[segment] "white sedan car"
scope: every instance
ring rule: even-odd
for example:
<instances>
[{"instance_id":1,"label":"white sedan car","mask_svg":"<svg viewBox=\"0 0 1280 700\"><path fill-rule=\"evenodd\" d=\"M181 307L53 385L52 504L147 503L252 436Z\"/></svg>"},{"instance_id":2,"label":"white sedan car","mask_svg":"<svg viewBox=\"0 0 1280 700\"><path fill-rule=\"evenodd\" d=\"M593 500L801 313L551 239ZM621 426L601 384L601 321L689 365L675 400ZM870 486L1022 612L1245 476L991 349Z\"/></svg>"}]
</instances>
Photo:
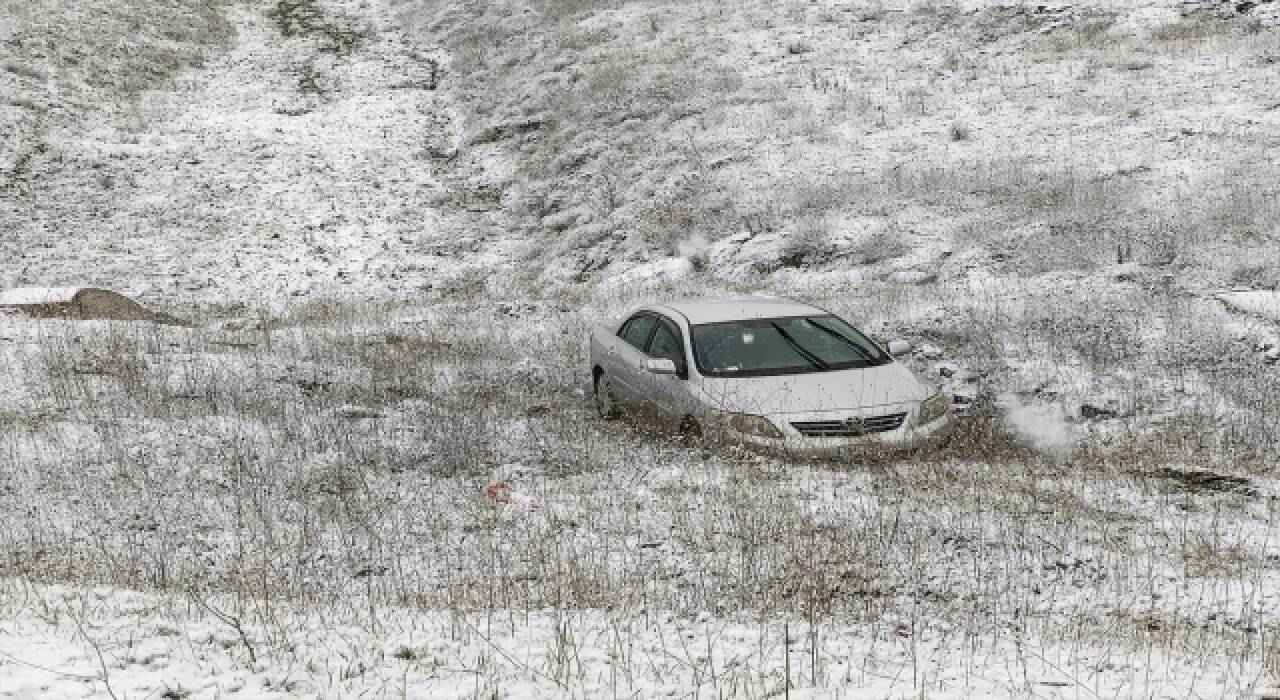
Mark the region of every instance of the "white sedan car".
<instances>
[{"instance_id":1,"label":"white sedan car","mask_svg":"<svg viewBox=\"0 0 1280 700\"><path fill-rule=\"evenodd\" d=\"M638 308L619 324L598 324L590 338L590 358L596 408L609 419L623 412L635 413L690 432L713 432L758 445L805 452L837 452L864 445L909 448L933 445L947 438L954 423L950 396L927 386L893 356L846 322L821 308L781 298L683 300Z\"/></svg>"}]
</instances>

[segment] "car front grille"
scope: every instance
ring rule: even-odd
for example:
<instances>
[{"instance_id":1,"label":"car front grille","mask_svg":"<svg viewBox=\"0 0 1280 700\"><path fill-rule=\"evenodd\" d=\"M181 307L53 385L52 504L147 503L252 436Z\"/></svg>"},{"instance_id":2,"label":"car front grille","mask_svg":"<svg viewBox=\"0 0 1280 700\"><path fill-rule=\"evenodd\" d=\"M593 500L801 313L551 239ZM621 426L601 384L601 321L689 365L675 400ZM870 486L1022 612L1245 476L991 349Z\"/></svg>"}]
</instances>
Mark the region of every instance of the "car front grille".
<instances>
[{"instance_id":1,"label":"car front grille","mask_svg":"<svg viewBox=\"0 0 1280 700\"><path fill-rule=\"evenodd\" d=\"M826 438L856 437L894 430L901 426L907 415L905 412L860 418L851 418L843 420L792 422L792 426L803 435L807 437Z\"/></svg>"}]
</instances>

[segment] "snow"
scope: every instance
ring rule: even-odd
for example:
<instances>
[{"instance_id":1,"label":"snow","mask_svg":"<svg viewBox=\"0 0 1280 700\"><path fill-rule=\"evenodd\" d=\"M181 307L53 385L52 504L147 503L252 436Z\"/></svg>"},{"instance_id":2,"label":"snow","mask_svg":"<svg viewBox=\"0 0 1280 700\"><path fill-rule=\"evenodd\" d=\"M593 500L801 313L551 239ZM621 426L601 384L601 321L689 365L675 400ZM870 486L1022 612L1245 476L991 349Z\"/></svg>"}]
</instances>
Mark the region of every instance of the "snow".
<instances>
[{"instance_id":1,"label":"snow","mask_svg":"<svg viewBox=\"0 0 1280 700\"><path fill-rule=\"evenodd\" d=\"M1224 303L1229 309L1271 321L1280 322L1280 292L1269 290L1252 290L1221 293L1216 295L1217 299Z\"/></svg>"},{"instance_id":2,"label":"snow","mask_svg":"<svg viewBox=\"0 0 1280 700\"><path fill-rule=\"evenodd\" d=\"M68 303L74 300L76 294L84 289L80 287L46 288L37 287L27 287L4 290L0 291L0 306L14 306L44 304Z\"/></svg>"},{"instance_id":3,"label":"snow","mask_svg":"<svg viewBox=\"0 0 1280 700\"><path fill-rule=\"evenodd\" d=\"M1074 428L1067 422L1065 412L1060 405L1030 404L1024 402L1014 395L1000 396L1000 404L1004 411L1005 419L1014 432L1044 452L1060 458L1067 457L1078 441Z\"/></svg>"},{"instance_id":4,"label":"snow","mask_svg":"<svg viewBox=\"0 0 1280 700\"><path fill-rule=\"evenodd\" d=\"M636 265L625 271L602 281L599 286L601 293L606 294L616 290L625 290L632 291L686 278L693 270L693 264L686 257L670 257Z\"/></svg>"},{"instance_id":5,"label":"snow","mask_svg":"<svg viewBox=\"0 0 1280 700\"><path fill-rule=\"evenodd\" d=\"M1267 446L1219 454L1181 446L1274 427L1272 375L1250 352L1275 360L1276 293L1207 294L1275 247L1264 153L1276 131L1268 32L1191 24L1223 35L1155 41L1153 30L1185 21L1177 6L1106 2L1046 8L981 0L883 9L839 3L692 3L589 8L541 34L537 16L502 3L324 0L318 6L369 28L369 39L349 56L327 56L312 38L283 39L258 4L230 4L235 45L101 115L4 136L5 284L94 284L213 310L209 328L132 330L101 322L70 328L0 316L0 545L25 576L75 581L79 586L0 580L0 697L525 697L780 696L917 698L1246 697L1265 689L1270 622L1280 609ZM998 425L1042 454L811 465L694 448L591 417L580 348L592 321L662 297L766 293L817 302L886 337L926 340L917 359L966 396L1000 395ZM582 117L602 76L660 79L653 113L482 143L467 136L559 107L556 118ZM286 559L261 571L280 587L210 597L94 586L95 580L245 585L245 555ZM1168 467L1249 478L1259 496L1185 491L1160 473ZM1119 17L1093 42L1070 23L1098 11ZM587 156L581 172L548 172L546 155ZM76 290L45 287L7 292L3 299L44 300ZM1117 408L1117 419L1083 420L1083 403ZM41 143L23 176L10 171L28 141ZM246 640L204 604L238 615ZM467 30L503 29L468 47ZM682 102L681 69L699 77ZM281 590L328 601L288 604ZM468 64L493 67L471 83ZM438 90L420 78L439 65Z\"/></svg>"},{"instance_id":6,"label":"snow","mask_svg":"<svg viewBox=\"0 0 1280 700\"><path fill-rule=\"evenodd\" d=\"M862 697L962 699L1116 697L1238 697L1266 687L1260 677L1222 658L1199 659L1191 666L1177 666L1161 654L1116 648L1081 646L1065 639L1035 640L1015 635L995 644L966 640L962 632L944 627L922 630L889 621L872 629L831 621L812 629L802 617L760 620L738 615L683 618L656 612L628 618L603 610L539 610L484 613L419 611L393 608L301 610L282 604L235 613L235 600L137 593L102 587L86 590L38 585L24 589L28 603L8 613L0 635L0 698L43 700L98 697L283 698L427 697L448 700L479 697L529 698L591 697L788 696L809 700Z\"/></svg>"}]
</instances>

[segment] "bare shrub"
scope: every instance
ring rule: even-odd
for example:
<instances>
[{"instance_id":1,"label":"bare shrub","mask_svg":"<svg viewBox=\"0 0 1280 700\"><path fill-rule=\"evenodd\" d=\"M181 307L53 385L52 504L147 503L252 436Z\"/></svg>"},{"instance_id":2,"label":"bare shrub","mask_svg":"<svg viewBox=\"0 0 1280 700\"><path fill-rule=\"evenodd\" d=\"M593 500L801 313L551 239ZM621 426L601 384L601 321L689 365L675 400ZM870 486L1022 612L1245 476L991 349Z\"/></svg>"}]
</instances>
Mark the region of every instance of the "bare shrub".
<instances>
[{"instance_id":1,"label":"bare shrub","mask_svg":"<svg viewBox=\"0 0 1280 700\"><path fill-rule=\"evenodd\" d=\"M816 266L828 261L836 250L830 238L829 228L820 218L810 217L797 223L793 230L786 235L778 258L780 266L794 268Z\"/></svg>"},{"instance_id":2,"label":"bare shrub","mask_svg":"<svg viewBox=\"0 0 1280 700\"><path fill-rule=\"evenodd\" d=\"M896 227L892 227L888 230L877 231L842 252L857 264L862 265L872 265L901 257L909 252L911 247L904 233Z\"/></svg>"},{"instance_id":3,"label":"bare shrub","mask_svg":"<svg viewBox=\"0 0 1280 700\"><path fill-rule=\"evenodd\" d=\"M1151 69L1154 65L1154 61L1148 57L1144 56L1128 56L1117 61L1117 67L1126 71L1142 71Z\"/></svg>"},{"instance_id":4,"label":"bare shrub","mask_svg":"<svg viewBox=\"0 0 1280 700\"><path fill-rule=\"evenodd\" d=\"M931 460L971 460L995 463L1019 463L1039 459L1037 451L1023 439L1010 432L1000 410L989 396L984 395L967 409L964 415L958 420L952 435L944 449L935 453L923 453L923 458Z\"/></svg>"},{"instance_id":5,"label":"bare shrub","mask_svg":"<svg viewBox=\"0 0 1280 700\"><path fill-rule=\"evenodd\" d=\"M36 67L22 64L15 61L5 61L0 67L3 70L14 75L21 76L33 80L41 82L45 81L47 77L44 71Z\"/></svg>"},{"instance_id":6,"label":"bare shrub","mask_svg":"<svg viewBox=\"0 0 1280 700\"><path fill-rule=\"evenodd\" d=\"M696 234L713 240L729 232L733 227L737 211L728 191L713 179L694 176L682 179L676 186L665 188L657 195L638 208L637 215L629 218L628 224L643 232L657 250L678 252L680 244Z\"/></svg>"},{"instance_id":7,"label":"bare shrub","mask_svg":"<svg viewBox=\"0 0 1280 700\"><path fill-rule=\"evenodd\" d=\"M588 11L598 11L609 8L613 4L611 0L538 0L537 6L543 17L552 22L560 22L574 18Z\"/></svg>"},{"instance_id":8,"label":"bare shrub","mask_svg":"<svg viewBox=\"0 0 1280 700\"><path fill-rule=\"evenodd\" d=\"M315 0L275 0L274 5L267 10L267 16L275 22L278 31L286 38L301 37L314 38L320 42L319 51L344 56L353 52L370 37L371 30L357 25L351 19L333 15L320 6Z\"/></svg>"},{"instance_id":9,"label":"bare shrub","mask_svg":"<svg viewBox=\"0 0 1280 700\"><path fill-rule=\"evenodd\" d=\"M786 49L786 53L790 55L802 55L813 51L813 47L805 41L792 41L787 44Z\"/></svg>"},{"instance_id":10,"label":"bare shrub","mask_svg":"<svg viewBox=\"0 0 1280 700\"><path fill-rule=\"evenodd\" d=\"M1265 262L1261 263L1249 262L1242 262L1229 271L1228 281L1233 286L1238 286L1262 289L1275 289L1280 288L1280 265L1275 262Z\"/></svg>"},{"instance_id":11,"label":"bare shrub","mask_svg":"<svg viewBox=\"0 0 1280 700\"><path fill-rule=\"evenodd\" d=\"M1096 43L1106 39L1108 31L1114 26L1115 18L1111 16L1103 16L1101 17L1092 17L1073 23L1072 29L1079 43Z\"/></svg>"},{"instance_id":12,"label":"bare shrub","mask_svg":"<svg viewBox=\"0 0 1280 700\"><path fill-rule=\"evenodd\" d=\"M1237 166L1224 173L1221 180L1221 195L1213 197L1203 226L1223 229L1227 233L1249 239L1268 236L1280 223L1280 190L1271 185L1274 174L1269 167L1247 166Z\"/></svg>"},{"instance_id":13,"label":"bare shrub","mask_svg":"<svg viewBox=\"0 0 1280 700\"><path fill-rule=\"evenodd\" d=\"M1170 43L1195 41L1230 33L1232 29L1232 24L1226 21L1204 17L1193 17L1159 25L1151 30L1151 37L1160 42Z\"/></svg>"}]
</instances>

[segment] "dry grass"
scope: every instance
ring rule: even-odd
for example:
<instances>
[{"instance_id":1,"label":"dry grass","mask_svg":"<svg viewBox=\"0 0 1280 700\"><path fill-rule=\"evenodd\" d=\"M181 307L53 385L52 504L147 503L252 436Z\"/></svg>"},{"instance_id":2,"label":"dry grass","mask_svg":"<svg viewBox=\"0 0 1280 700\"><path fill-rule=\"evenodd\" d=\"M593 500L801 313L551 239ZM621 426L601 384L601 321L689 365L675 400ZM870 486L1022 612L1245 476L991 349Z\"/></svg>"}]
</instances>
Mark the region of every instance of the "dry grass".
<instances>
[{"instance_id":1,"label":"dry grass","mask_svg":"<svg viewBox=\"0 0 1280 700\"><path fill-rule=\"evenodd\" d=\"M1195 41L1230 34L1237 27L1236 23L1223 20L1204 18L1190 18L1182 20L1163 24L1151 29L1151 37L1157 41L1173 43Z\"/></svg>"},{"instance_id":2,"label":"dry grass","mask_svg":"<svg viewBox=\"0 0 1280 700\"><path fill-rule=\"evenodd\" d=\"M0 42L0 91L6 95L6 133L0 140L0 188L18 187L10 193L21 198L23 184L44 165L64 156L50 132L66 121L121 113L122 120L137 125L142 112L136 104L145 90L171 84L172 77L184 69L203 64L208 54L226 47L233 33L221 2L190 1L157 3L140 0L118 0L106 8L82 3L47 2L7 3L0 12L5 18L5 40ZM11 114L8 106L19 108Z\"/></svg>"},{"instance_id":3,"label":"dry grass","mask_svg":"<svg viewBox=\"0 0 1280 700\"><path fill-rule=\"evenodd\" d=\"M20 348L15 365L35 368L25 381L35 392L23 415L53 418L24 420L3 447L18 460L11 497L48 504L37 516L10 522L6 560L25 576L46 581L105 581L134 587L180 589L199 584L268 597L333 600L367 577L358 572L374 566L377 600L474 608L498 601L534 607L556 600L589 606L619 605L641 593L674 595L676 582L614 564L611 546L596 537L655 537L673 523L681 571L700 570L704 580L678 596L688 606L764 607L800 595L793 584L831 592L823 577L846 578L837 562L860 562L858 576L881 585L916 587L891 568L900 546L929 547L931 528L906 536L875 530L885 518L930 512L923 504L948 499L944 476L982 462L984 471L1037 469L1037 452L1005 428L995 407L981 403L962 427L951 450L909 470L920 475L903 484L872 475L872 482L902 504L887 514L879 498L840 504L844 524L821 523L799 504L814 494L788 465L749 455L710 452L591 420L577 357L587 320L575 314L538 315L538 321L504 319L502 333L481 314L460 312L413 324L378 322L375 310L331 310L300 309L285 322L241 334L111 325L91 336L63 323L41 325L42 340ZM557 493L574 493L589 505L535 533L507 527L478 497L478 487L505 468L561 504ZM492 581L489 566L450 550L457 532L479 535L510 578ZM984 517L1009 486L998 479L978 488L975 501L952 501L958 518ZM801 470L819 482L841 481L843 466ZM682 503L724 502L693 517ZM463 558L446 572L431 565L442 556ZM752 550L728 555L727 541L748 543ZM902 474L897 458L869 462ZM836 598L820 604L848 610L854 599ZM1089 452L1105 466L1116 449ZM1119 359L1101 355L1093 360L1108 368ZM638 507L649 514L638 521L627 515ZM721 533L704 542L696 532ZM739 567L750 556L749 579ZM1022 530L1016 518L1000 526Z\"/></svg>"},{"instance_id":4,"label":"dry grass","mask_svg":"<svg viewBox=\"0 0 1280 700\"><path fill-rule=\"evenodd\" d=\"M10 40L0 54L11 72L32 76L52 75L63 91L80 99L87 98L84 87L100 89L106 94L120 93L133 94L155 85L182 68L203 61L204 52L226 44L232 32L220 3L194 2L160 4L141 1L125 0L113 3L108 12L95 12L87 6L54 2L37 2L5 14L13 23L9 29ZM126 37L122 46L117 38Z\"/></svg>"},{"instance_id":5,"label":"dry grass","mask_svg":"<svg viewBox=\"0 0 1280 700\"><path fill-rule=\"evenodd\" d=\"M624 423L596 421L586 395L581 342L596 312L530 305L516 310L477 296L464 306L409 309L329 302L302 305L279 314L189 329L127 324L19 323L5 358L29 393L5 423L0 449L13 466L0 483L0 562L25 583L113 584L136 589L170 591L232 611L244 624L276 631L250 639L264 658L296 632L270 625L296 607L349 610L370 622L394 607L504 616L600 608L636 625L656 609L680 616L748 614L759 619L795 619L809 630L882 629L913 644L962 634L966 648L1069 635L1083 648L1101 644L1123 655L1181 655L1188 648L1265 664L1254 611L1226 592L1270 581L1275 563L1258 547L1270 523L1266 500L1240 491L1186 491L1160 465L1243 453L1240 444L1190 445L1150 431L1086 440L1069 453L1048 456L1010 429L997 404L980 399L944 452L921 455L865 454L855 461L814 463L677 440ZM543 502L534 512L493 505L480 490L496 478ZM951 347L997 342L1002 359L1018 358L1017 322L989 329ZM1184 600L1192 587L1202 592L1195 606L1153 604L1119 619L1132 600ZM1097 374L1133 366L1126 352L1093 355ZM1064 334L1052 357L1088 353ZM1203 426L1180 425L1172 435L1206 435ZM1119 334L1111 343L1139 343L1138 336ZM1275 407L1254 406L1260 417L1277 415Z\"/></svg>"}]
</instances>

